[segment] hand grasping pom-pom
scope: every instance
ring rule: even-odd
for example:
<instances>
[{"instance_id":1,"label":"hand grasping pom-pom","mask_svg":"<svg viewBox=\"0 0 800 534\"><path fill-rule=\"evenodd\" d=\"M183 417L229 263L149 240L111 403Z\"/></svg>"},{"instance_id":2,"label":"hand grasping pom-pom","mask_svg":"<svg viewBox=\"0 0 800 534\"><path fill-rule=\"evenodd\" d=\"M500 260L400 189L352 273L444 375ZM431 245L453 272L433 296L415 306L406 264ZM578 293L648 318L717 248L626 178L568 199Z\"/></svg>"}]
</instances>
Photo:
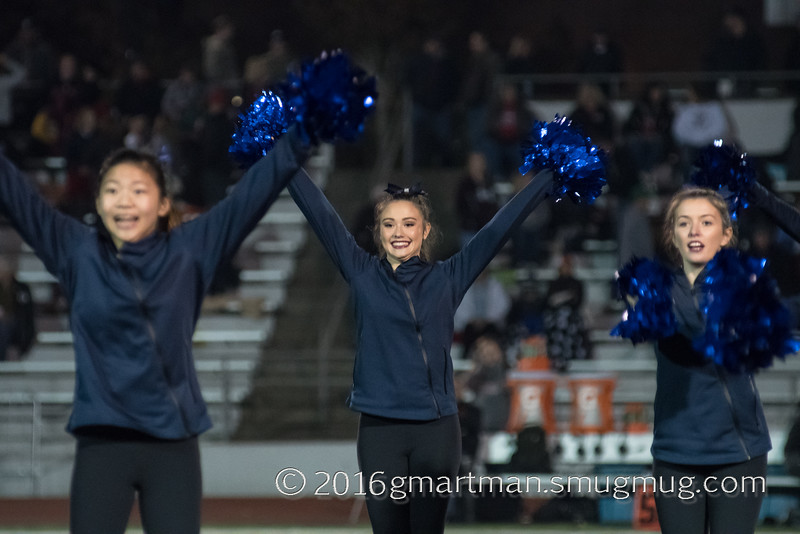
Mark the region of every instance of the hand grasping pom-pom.
<instances>
[{"instance_id":1,"label":"hand grasping pom-pom","mask_svg":"<svg viewBox=\"0 0 800 534\"><path fill-rule=\"evenodd\" d=\"M625 299L627 303L627 308L623 316L623 320L612 329L611 335L629 339L634 343L655 340L672 335L677 330L677 323L672 310L671 288L672 284L672 274L657 262L648 259L634 258L616 273L616 283L620 298Z\"/></svg>"},{"instance_id":2,"label":"hand grasping pom-pom","mask_svg":"<svg viewBox=\"0 0 800 534\"><path fill-rule=\"evenodd\" d=\"M317 60L303 63L299 75L290 73L286 82L281 85L280 91L285 100L289 122L298 122L310 142L334 142L338 140L353 141L362 135L366 118L374 109L377 96L375 77L367 75L362 69L351 64L347 55L339 50L329 54L324 52Z\"/></svg>"},{"instance_id":3,"label":"hand grasping pom-pom","mask_svg":"<svg viewBox=\"0 0 800 534\"><path fill-rule=\"evenodd\" d=\"M529 137L522 149L523 163L519 170L523 175L532 169L551 169L554 174L554 194L558 201L566 196L577 203L584 202L591 204L601 193L606 181L606 153L597 147L575 127L569 119L556 115L554 120L549 123L538 121L534 123Z\"/></svg>"},{"instance_id":4,"label":"hand grasping pom-pom","mask_svg":"<svg viewBox=\"0 0 800 534\"><path fill-rule=\"evenodd\" d=\"M283 103L279 97L271 92L263 91L261 95L253 102L246 113L239 116L240 123L232 138L232 142L228 152L244 167L249 167L270 151L278 138L286 132L287 126L287 120Z\"/></svg>"},{"instance_id":5,"label":"hand grasping pom-pom","mask_svg":"<svg viewBox=\"0 0 800 534\"><path fill-rule=\"evenodd\" d=\"M702 150L695 162L696 167L691 176L691 182L698 186L711 188L720 192L727 200L732 217L736 218L739 210L747 207L749 203L748 195L752 186L756 181L756 171L752 162L747 155L739 151L736 146L724 144L720 139Z\"/></svg>"},{"instance_id":6,"label":"hand grasping pom-pom","mask_svg":"<svg viewBox=\"0 0 800 534\"><path fill-rule=\"evenodd\" d=\"M734 249L722 249L707 265L702 282L707 289L700 303L708 325L703 335L693 340L693 347L706 357L734 371L744 370L749 371L769 367L776 356L782 359L787 355L798 351L800 344L792 335L790 312L780 301L776 283L765 271L766 260L745 255Z\"/></svg>"}]
</instances>

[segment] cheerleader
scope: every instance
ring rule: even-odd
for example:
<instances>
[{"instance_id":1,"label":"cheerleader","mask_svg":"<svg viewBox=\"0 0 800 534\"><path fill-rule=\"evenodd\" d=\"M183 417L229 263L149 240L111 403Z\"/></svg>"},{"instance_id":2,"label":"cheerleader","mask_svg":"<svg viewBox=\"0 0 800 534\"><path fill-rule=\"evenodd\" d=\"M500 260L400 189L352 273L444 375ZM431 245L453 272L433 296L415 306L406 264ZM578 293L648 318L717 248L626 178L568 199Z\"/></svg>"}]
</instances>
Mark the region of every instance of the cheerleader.
<instances>
[{"instance_id":1,"label":"cheerleader","mask_svg":"<svg viewBox=\"0 0 800 534\"><path fill-rule=\"evenodd\" d=\"M668 271L647 260L635 260L618 273L620 289L630 299L625 319L611 333L639 341L654 341L657 366L652 449L658 519L663 533L754 533L766 487L767 452L771 449L770 437L753 374L758 368L769 366L773 356L783 356L796 350L796 342L790 339L788 312L780 305L774 284L763 271L764 262L742 256L735 250L736 234L728 200L708 187L688 186L674 195L668 205L663 222L663 242L677 261L677 270ZM769 315L771 322L757 320Z\"/></svg>"},{"instance_id":2,"label":"cheerleader","mask_svg":"<svg viewBox=\"0 0 800 534\"><path fill-rule=\"evenodd\" d=\"M404 188L391 185L375 207L374 238L380 254L372 255L360 248L320 189L302 172L289 183L290 193L350 287L355 312L358 344L355 357L352 389L347 402L350 408L360 413L356 453L364 482L369 516L374 533L434 534L443 532L449 496L457 490L453 482L460 464L461 441L450 348L453 337L455 311L468 288L502 247L508 237L545 198L567 196L576 185L589 190L581 197L591 202L604 182L604 171L594 146L584 153L583 164L576 163L579 146L571 154L572 169L581 168L600 172L566 177L548 169L567 168L535 157L545 140L539 139L520 171L524 173L532 167L544 168L487 223L458 253L443 261L432 261L432 249L437 230L433 223L431 205L420 185ZM566 123L533 126L536 134L557 137ZM561 147L568 149L570 138L566 134ZM596 190L582 183L592 183Z\"/></svg>"}]
</instances>

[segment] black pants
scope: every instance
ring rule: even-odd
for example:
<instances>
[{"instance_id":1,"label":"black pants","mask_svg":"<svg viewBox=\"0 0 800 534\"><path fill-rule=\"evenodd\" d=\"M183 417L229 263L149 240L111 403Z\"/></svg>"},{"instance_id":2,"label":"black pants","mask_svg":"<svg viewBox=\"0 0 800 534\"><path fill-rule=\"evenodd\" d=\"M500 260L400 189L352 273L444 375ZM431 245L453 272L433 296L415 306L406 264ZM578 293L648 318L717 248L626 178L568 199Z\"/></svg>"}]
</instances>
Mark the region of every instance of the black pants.
<instances>
[{"instance_id":1,"label":"black pants","mask_svg":"<svg viewBox=\"0 0 800 534\"><path fill-rule=\"evenodd\" d=\"M177 441L160 440L130 431L115 429L95 430L78 436L77 449L71 484L70 509L70 534L124 534L131 513L134 498L137 494L143 529L149 534L197 534L200 530L200 519L202 487L198 441L196 437Z\"/></svg>"},{"instance_id":2,"label":"black pants","mask_svg":"<svg viewBox=\"0 0 800 534\"><path fill-rule=\"evenodd\" d=\"M358 459L365 491L367 508L373 532L377 534L438 534L444 531L447 508L459 467L461 454L461 440L458 416L454 415L431 421L414 421L383 418L361 414L357 445Z\"/></svg>"},{"instance_id":3,"label":"black pants","mask_svg":"<svg viewBox=\"0 0 800 534\"><path fill-rule=\"evenodd\" d=\"M655 460L653 474L657 484L655 499L660 526L663 534L752 534L756 527L764 494L766 490L766 473L767 457L763 455L742 463L708 466L682 465Z\"/></svg>"}]
</instances>

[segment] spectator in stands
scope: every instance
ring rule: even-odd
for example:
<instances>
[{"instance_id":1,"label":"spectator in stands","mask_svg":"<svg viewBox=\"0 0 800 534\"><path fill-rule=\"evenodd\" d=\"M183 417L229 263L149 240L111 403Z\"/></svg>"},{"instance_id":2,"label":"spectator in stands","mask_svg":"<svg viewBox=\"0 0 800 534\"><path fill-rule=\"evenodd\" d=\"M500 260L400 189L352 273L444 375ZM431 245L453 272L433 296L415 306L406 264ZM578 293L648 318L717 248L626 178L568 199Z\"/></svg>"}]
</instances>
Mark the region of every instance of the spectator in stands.
<instances>
[{"instance_id":1,"label":"spectator in stands","mask_svg":"<svg viewBox=\"0 0 800 534\"><path fill-rule=\"evenodd\" d=\"M536 281L528 279L518 284L516 293L512 295L512 300L507 319L507 337L513 343L531 336L542 334L544 330L544 300Z\"/></svg>"},{"instance_id":2,"label":"spectator in stands","mask_svg":"<svg viewBox=\"0 0 800 534\"><path fill-rule=\"evenodd\" d=\"M0 52L0 153L6 149L8 134L13 124L14 115L13 106L13 96L14 88L20 84L25 78L25 69L20 63L12 59L6 55Z\"/></svg>"},{"instance_id":3,"label":"spectator in stands","mask_svg":"<svg viewBox=\"0 0 800 534\"><path fill-rule=\"evenodd\" d=\"M413 148L413 159L416 166L451 165L455 153L453 124L454 106L458 89L458 78L455 63L445 46L444 42L437 36L429 36L423 43L421 50L412 55L406 68L405 83L409 90L413 108L412 114L414 143Z\"/></svg>"},{"instance_id":4,"label":"spectator in stands","mask_svg":"<svg viewBox=\"0 0 800 534\"><path fill-rule=\"evenodd\" d=\"M490 162L489 168L495 180L505 181L515 171L519 168L520 163L521 143L528 136L535 117L528 108L525 101L520 97L518 86L510 82L501 82L495 90L488 112L487 125L489 136L488 151Z\"/></svg>"},{"instance_id":5,"label":"spectator in stands","mask_svg":"<svg viewBox=\"0 0 800 534\"><path fill-rule=\"evenodd\" d=\"M486 125L488 117L489 105L493 94L495 80L502 67L485 34L479 31L474 31L469 35L468 48L469 53L466 68L461 85L461 93L458 101L460 109L463 113L467 132L467 150L488 152L489 139Z\"/></svg>"},{"instance_id":6,"label":"spectator in stands","mask_svg":"<svg viewBox=\"0 0 800 534\"><path fill-rule=\"evenodd\" d=\"M244 79L246 92L245 97L252 98L257 95L263 90L275 89L276 84L285 78L288 71L296 67L296 60L285 38L282 30L275 29L271 32L267 51L262 54L255 55L247 58L244 67Z\"/></svg>"},{"instance_id":7,"label":"spectator in stands","mask_svg":"<svg viewBox=\"0 0 800 534\"><path fill-rule=\"evenodd\" d=\"M460 246L463 247L495 214L499 207L496 195L494 191L492 178L489 173L485 154L481 152L473 152L468 155L465 174L458 182L455 201L455 208L460 234Z\"/></svg>"},{"instance_id":8,"label":"spectator in stands","mask_svg":"<svg viewBox=\"0 0 800 534\"><path fill-rule=\"evenodd\" d=\"M151 121L145 114L137 114L126 119L127 129L123 138L123 146L129 149L136 150L144 150L150 140L151 128Z\"/></svg>"},{"instance_id":9,"label":"spectator in stands","mask_svg":"<svg viewBox=\"0 0 800 534\"><path fill-rule=\"evenodd\" d=\"M721 20L720 32L712 43L707 55L705 63L705 70L722 74L752 73L766 69L766 48L762 38L752 26L746 12L740 7L733 7L724 11ZM732 79L723 78L717 86L718 96L722 97L731 96L751 96L756 85L753 80L739 79ZM732 84L729 89L725 84Z\"/></svg>"},{"instance_id":10,"label":"spectator in stands","mask_svg":"<svg viewBox=\"0 0 800 534\"><path fill-rule=\"evenodd\" d=\"M7 257L0 256L0 361L15 361L26 355L35 342L36 330L34 308L30 286L16 279L15 274L15 269Z\"/></svg>"},{"instance_id":11,"label":"spectator in stands","mask_svg":"<svg viewBox=\"0 0 800 534\"><path fill-rule=\"evenodd\" d=\"M618 242L618 265L621 266L636 258L654 257L656 253L656 240L653 234L650 218L650 204L654 196L648 189L646 185L641 183L634 186L629 196L619 203L620 210L619 214L617 238Z\"/></svg>"},{"instance_id":12,"label":"spectator in stands","mask_svg":"<svg viewBox=\"0 0 800 534\"><path fill-rule=\"evenodd\" d=\"M456 311L454 318L455 338L460 340L465 354L469 353L474 342L483 335L490 334L502 339L505 333L506 321L511 305L511 297L501 282L487 269L482 272L466 292Z\"/></svg>"},{"instance_id":13,"label":"spectator in stands","mask_svg":"<svg viewBox=\"0 0 800 534\"><path fill-rule=\"evenodd\" d=\"M57 128L58 136L54 153L61 156L65 155L67 140L73 129L75 120L80 109L85 106L94 106L100 99L100 89L96 79L84 79L82 66L76 56L70 53L60 55L58 67L58 78L51 89L46 107L50 117L54 122Z\"/></svg>"},{"instance_id":14,"label":"spectator in stands","mask_svg":"<svg viewBox=\"0 0 800 534\"><path fill-rule=\"evenodd\" d=\"M72 131L68 137L66 143L67 176L63 192L58 202L59 209L75 217L80 218L94 211L94 182L100 170L102 163L106 156L116 144L116 140L105 129L101 128L95 107L85 106L77 111Z\"/></svg>"},{"instance_id":15,"label":"spectator in stands","mask_svg":"<svg viewBox=\"0 0 800 534\"><path fill-rule=\"evenodd\" d=\"M623 138L641 171L648 172L656 166L667 160L668 156L674 152L672 132L672 125L674 117L674 110L666 87L663 83L653 82L647 84L642 94L635 102L623 126Z\"/></svg>"},{"instance_id":16,"label":"spectator in stands","mask_svg":"<svg viewBox=\"0 0 800 534\"><path fill-rule=\"evenodd\" d=\"M706 267L723 249L733 247L736 241L735 230L725 199L713 190L688 186L676 193L669 202L664 218L663 237L678 265L672 277L669 289L672 302L672 316L677 323L676 333L652 334L658 366L652 453L654 458L653 473L660 486L656 491L656 504L660 526L663 533L709 532L753 532L757 523L764 493L758 486L739 487L720 496L718 483L726 477L758 479L766 476L767 452L771 449L770 436L751 369L741 360L748 356L737 353L741 366L732 364L728 358L725 365L695 349L693 340L704 339L706 329L719 327L708 322L718 313L712 309L707 313L698 306L707 299L713 303L713 285L705 282ZM780 208L768 197L761 197L770 211ZM800 227L797 212L791 215L796 235ZM727 277L724 283L737 284L733 277ZM721 348L714 347L715 357Z\"/></svg>"},{"instance_id":17,"label":"spectator in stands","mask_svg":"<svg viewBox=\"0 0 800 534\"><path fill-rule=\"evenodd\" d=\"M580 127L584 134L590 137L594 143L602 148L607 149L615 143L617 127L615 116L606 96L599 85L591 83L581 83L578 87L574 106L568 115L575 125Z\"/></svg>"},{"instance_id":18,"label":"spectator in stands","mask_svg":"<svg viewBox=\"0 0 800 534\"><path fill-rule=\"evenodd\" d=\"M676 111L672 125L672 131L679 158L679 165L685 175L689 167L696 158L699 150L707 146L716 139L722 139L728 142L735 142L737 134L736 124L730 115L723 101L717 98L713 87L706 83L696 82L688 86L687 100L676 107Z\"/></svg>"},{"instance_id":19,"label":"spectator in stands","mask_svg":"<svg viewBox=\"0 0 800 534\"><path fill-rule=\"evenodd\" d=\"M457 403L455 395L450 351L456 307L474 281L500 249L507 238L550 192L554 182L550 172L541 172L499 211L495 217L462 249L445 261L431 262L432 240L436 231L432 223L430 202L419 186L405 188L390 186L375 210L375 238L381 257L370 255L359 247L321 190L303 173L296 174L288 189L332 259L350 285L357 326L357 345L352 390L347 404L360 415L357 447L360 469L366 479L387 482L406 478L413 486L404 486L406 500L393 499L373 486L365 498L373 532L444 532L448 499L417 486L407 477L446 477L453 481L460 465L461 449Z\"/></svg>"},{"instance_id":20,"label":"spectator in stands","mask_svg":"<svg viewBox=\"0 0 800 534\"><path fill-rule=\"evenodd\" d=\"M530 39L526 36L522 34L516 34L511 37L506 55L504 59L503 72L508 75L515 76L522 76L536 74L538 71L536 61L533 54L533 47ZM520 97L523 99L530 99L533 95L533 84L528 80L521 80L516 83Z\"/></svg>"},{"instance_id":21,"label":"spectator in stands","mask_svg":"<svg viewBox=\"0 0 800 534\"><path fill-rule=\"evenodd\" d=\"M214 18L212 22L212 33L202 40L202 73L205 80L211 87L221 87L234 92L239 87L241 75L238 60L237 50L233 40L236 32L236 25L228 15L222 14Z\"/></svg>"},{"instance_id":22,"label":"spectator in stands","mask_svg":"<svg viewBox=\"0 0 800 534\"><path fill-rule=\"evenodd\" d=\"M141 115L152 121L160 112L163 92L159 81L154 75L148 62L141 58L135 58L130 64L128 74L117 89L114 100L114 105L119 116L123 119Z\"/></svg>"},{"instance_id":23,"label":"spectator in stands","mask_svg":"<svg viewBox=\"0 0 800 534\"><path fill-rule=\"evenodd\" d=\"M15 94L14 124L16 128L25 129L29 128L35 115L45 104L51 87L57 76L57 64L56 55L51 44L44 39L39 28L32 19L23 19L16 35L4 50L6 55L20 64L25 68L25 77L19 86Z\"/></svg>"},{"instance_id":24,"label":"spectator in stands","mask_svg":"<svg viewBox=\"0 0 800 534\"><path fill-rule=\"evenodd\" d=\"M578 72L591 75L605 76L617 74L623 72L623 59L621 50L618 45L611 37L608 31L603 28L596 28L591 34L578 60ZM609 80L593 80L607 97L612 96L611 91L612 84Z\"/></svg>"},{"instance_id":25,"label":"spectator in stands","mask_svg":"<svg viewBox=\"0 0 800 534\"><path fill-rule=\"evenodd\" d=\"M481 412L481 430L487 432L496 432L505 430L509 414L510 400L507 385L507 373L508 367L503 348L499 339L491 334L487 334L476 339L473 347L467 356L473 361L473 368L466 382L467 387L475 396L474 404Z\"/></svg>"},{"instance_id":26,"label":"spectator in stands","mask_svg":"<svg viewBox=\"0 0 800 534\"><path fill-rule=\"evenodd\" d=\"M67 429L78 439L70 495L70 533L124 533L136 494L145 531L199 533L202 488L198 436L211 426L192 361L192 337L203 298L222 259L233 255L307 157L309 149L295 126L278 140L270 153L250 168L224 203L183 225L170 228L171 202L166 192L166 180L157 157L125 148L112 153L102 166L96 197L98 226L88 226L57 211L33 190L27 179L4 157L0 156L0 210L60 282L70 304L70 319L76 359L76 394Z\"/></svg>"},{"instance_id":27,"label":"spectator in stands","mask_svg":"<svg viewBox=\"0 0 800 534\"><path fill-rule=\"evenodd\" d=\"M591 359L592 355L591 345L583 319L584 289L583 282L575 277L574 270L574 258L568 254L563 257L558 268L558 276L549 283L544 299L544 327L547 340L547 354L550 360L551 368L558 371L566 371L571 360L580 360Z\"/></svg>"},{"instance_id":28,"label":"spectator in stands","mask_svg":"<svg viewBox=\"0 0 800 534\"><path fill-rule=\"evenodd\" d=\"M177 77L167 84L161 102L161 111L174 125L182 135L191 135L204 110L206 94L204 84L200 81L196 69L187 63L180 67Z\"/></svg>"}]
</instances>

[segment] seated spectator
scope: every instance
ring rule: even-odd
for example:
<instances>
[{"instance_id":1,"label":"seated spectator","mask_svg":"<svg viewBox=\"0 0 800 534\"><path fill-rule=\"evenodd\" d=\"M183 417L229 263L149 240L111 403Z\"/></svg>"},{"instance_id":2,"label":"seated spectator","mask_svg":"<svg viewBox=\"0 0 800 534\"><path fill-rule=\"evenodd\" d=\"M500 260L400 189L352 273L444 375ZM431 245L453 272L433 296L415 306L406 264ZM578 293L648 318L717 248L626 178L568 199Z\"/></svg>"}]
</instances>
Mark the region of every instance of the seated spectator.
<instances>
[{"instance_id":1,"label":"seated spectator","mask_svg":"<svg viewBox=\"0 0 800 534\"><path fill-rule=\"evenodd\" d=\"M647 85L642 94L635 103L623 127L623 132L625 140L637 165L641 171L648 172L654 167L666 160L668 155L673 151L672 144L672 123L674 116L674 111L666 87L660 83L654 82Z\"/></svg>"},{"instance_id":2,"label":"seated spectator","mask_svg":"<svg viewBox=\"0 0 800 534\"><path fill-rule=\"evenodd\" d=\"M470 353L474 366L467 380L467 387L473 392L475 397L474 404L480 411L482 415L482 431L491 432L503 431L506 427L510 405L510 397L507 385L507 364L502 346L497 338L491 335L483 335L476 340L473 348Z\"/></svg>"},{"instance_id":3,"label":"seated spectator","mask_svg":"<svg viewBox=\"0 0 800 534\"><path fill-rule=\"evenodd\" d=\"M505 334L506 320L511 304L510 296L500 281L487 270L484 270L468 290L456 311L454 319L454 331L459 335L465 354L469 354L472 345L476 339L486 334L492 334L500 338Z\"/></svg>"},{"instance_id":4,"label":"seated spectator","mask_svg":"<svg viewBox=\"0 0 800 534\"><path fill-rule=\"evenodd\" d=\"M460 232L460 242L461 248L494 216L498 209L498 202L492 184L492 180L489 174L486 156L480 152L471 152L468 157L465 175L459 181L457 188L455 208Z\"/></svg>"},{"instance_id":5,"label":"seated spectator","mask_svg":"<svg viewBox=\"0 0 800 534\"><path fill-rule=\"evenodd\" d=\"M582 315L582 307L584 300L584 288L582 282L574 277L573 266L573 258L567 254L563 259L559 268L558 277L550 283L545 298L545 310L544 319L547 342L547 352L550 359L552 369L560 371L566 371L570 360L581 359L590 359L592 355L588 334L584 326Z\"/></svg>"},{"instance_id":6,"label":"seated spectator","mask_svg":"<svg viewBox=\"0 0 800 534\"><path fill-rule=\"evenodd\" d=\"M740 8L730 8L724 12L721 21L720 31L708 52L705 62L705 71L734 74L765 70L767 63L766 47L762 37L752 26L745 11ZM722 78L717 84L717 93L719 97L736 96L751 96L755 88L754 80L738 79L733 78Z\"/></svg>"},{"instance_id":7,"label":"seated spectator","mask_svg":"<svg viewBox=\"0 0 800 534\"><path fill-rule=\"evenodd\" d=\"M124 118L143 115L152 121L161 110L162 92L159 80L154 76L149 64L142 59L138 58L133 60L130 66L128 75L122 82L116 92L114 104L119 115Z\"/></svg>"},{"instance_id":8,"label":"seated spectator","mask_svg":"<svg viewBox=\"0 0 800 534\"><path fill-rule=\"evenodd\" d=\"M506 180L520 165L521 142L528 136L535 117L528 109L525 102L520 96L518 86L512 83L502 83L498 88L490 104L487 125L489 136L490 171L496 180Z\"/></svg>"},{"instance_id":9,"label":"seated spectator","mask_svg":"<svg viewBox=\"0 0 800 534\"><path fill-rule=\"evenodd\" d=\"M177 77L169 82L162 97L161 106L161 113L167 117L176 127L183 135L190 135L195 127L196 123L202 115L204 108L205 89L204 84L200 81L196 69L187 64L181 67Z\"/></svg>"},{"instance_id":10,"label":"seated spectator","mask_svg":"<svg viewBox=\"0 0 800 534\"><path fill-rule=\"evenodd\" d=\"M600 86L596 84L582 83L578 88L574 107L568 116L576 126L580 128L585 135L591 138L592 142L602 148L606 149L615 142L616 134L616 121L611 107Z\"/></svg>"},{"instance_id":11,"label":"seated spectator","mask_svg":"<svg viewBox=\"0 0 800 534\"><path fill-rule=\"evenodd\" d=\"M15 269L7 257L0 257L0 361L17 360L28 353L35 340L36 334L34 311L31 291L28 285L18 281L15 277Z\"/></svg>"},{"instance_id":12,"label":"seated spectator","mask_svg":"<svg viewBox=\"0 0 800 534\"><path fill-rule=\"evenodd\" d=\"M699 150L707 146L717 139L722 139L729 143L736 143L736 125L723 102L717 98L713 87L704 83L694 83L689 86L686 102L676 106L676 110L672 126L672 131L684 175L695 160Z\"/></svg>"}]
</instances>

